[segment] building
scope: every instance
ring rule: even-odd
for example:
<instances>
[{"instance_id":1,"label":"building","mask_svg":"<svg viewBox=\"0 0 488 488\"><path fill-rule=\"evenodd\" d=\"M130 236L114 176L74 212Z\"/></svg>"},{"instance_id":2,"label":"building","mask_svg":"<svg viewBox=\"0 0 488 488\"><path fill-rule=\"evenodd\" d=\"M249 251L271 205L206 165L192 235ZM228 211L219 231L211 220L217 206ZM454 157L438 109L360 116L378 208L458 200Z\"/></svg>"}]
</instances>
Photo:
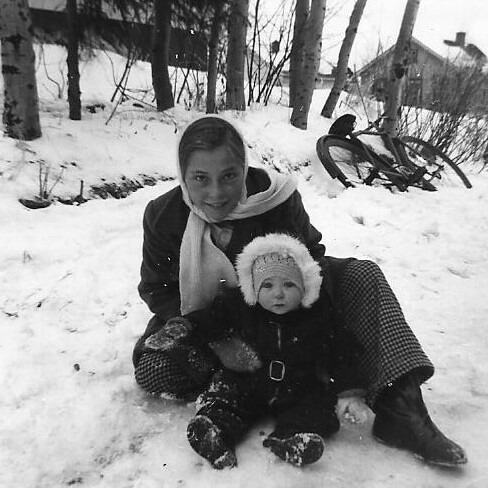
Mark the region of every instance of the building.
<instances>
[{"instance_id":1,"label":"building","mask_svg":"<svg viewBox=\"0 0 488 488\"><path fill-rule=\"evenodd\" d=\"M78 9L78 23L81 45L87 47L105 49L125 56L129 52L139 60L149 61L151 57L152 35L152 24L141 21L134 21L126 22L115 12L109 9L107 5L101 0L97 2L89 2L90 9L86 9L83 2L79 2ZM65 45L67 37L66 2L62 0L29 0L30 9L35 41ZM169 65L181 68L187 68L205 71L207 67L207 39L202 33L176 26L172 26L170 40Z\"/></svg>"},{"instance_id":2,"label":"building","mask_svg":"<svg viewBox=\"0 0 488 488\"><path fill-rule=\"evenodd\" d=\"M479 76L474 89L478 92L473 96L476 106L483 107L488 106L487 56L473 44L466 44L466 33L458 32L454 41L445 40L446 55L442 56L415 38L411 40L409 65L405 93L405 105L422 107L434 109L440 103L447 86L446 78L463 69L465 74L473 72L473 76ZM357 72L358 82L362 95L371 97L383 102L388 80L389 70L393 56L394 46L392 46L363 67Z\"/></svg>"}]
</instances>

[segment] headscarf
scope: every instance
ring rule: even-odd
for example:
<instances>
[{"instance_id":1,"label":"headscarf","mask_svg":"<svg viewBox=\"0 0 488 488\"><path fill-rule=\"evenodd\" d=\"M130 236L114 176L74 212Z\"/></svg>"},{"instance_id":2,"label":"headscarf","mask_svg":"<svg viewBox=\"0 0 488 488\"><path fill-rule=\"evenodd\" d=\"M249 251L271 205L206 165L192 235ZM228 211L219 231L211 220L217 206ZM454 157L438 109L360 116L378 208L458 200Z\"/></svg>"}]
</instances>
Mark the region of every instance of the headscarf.
<instances>
[{"instance_id":1,"label":"headscarf","mask_svg":"<svg viewBox=\"0 0 488 488\"><path fill-rule=\"evenodd\" d=\"M214 222L207 217L203 211L195 206L192 202L182 174L181 162L178 160L178 178L182 190L184 202L189 206L190 212L180 248L180 266L179 281L181 304L181 313L184 314L208 306L222 287L237 287L237 276L233 265L222 250L213 243L210 224ZM246 154L244 165L244 181L241 197L233 210L223 220L238 220L262 214L274 208L287 200L296 189L297 183L294 177L282 175L276 172L268 172L270 183L269 187L264 191L248 196L245 182L248 168L248 159Z\"/></svg>"}]
</instances>

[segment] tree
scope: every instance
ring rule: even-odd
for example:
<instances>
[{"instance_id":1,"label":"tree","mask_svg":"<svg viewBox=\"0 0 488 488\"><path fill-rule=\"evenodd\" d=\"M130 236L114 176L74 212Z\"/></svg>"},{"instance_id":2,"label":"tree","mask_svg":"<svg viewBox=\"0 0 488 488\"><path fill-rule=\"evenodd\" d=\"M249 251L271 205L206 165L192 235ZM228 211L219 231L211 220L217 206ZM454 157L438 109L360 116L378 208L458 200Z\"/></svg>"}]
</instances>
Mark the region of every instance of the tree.
<instances>
[{"instance_id":1,"label":"tree","mask_svg":"<svg viewBox=\"0 0 488 488\"><path fill-rule=\"evenodd\" d=\"M216 0L214 3L214 8L213 17L210 30L209 47L207 70L207 88L206 113L214 113L217 111L216 106L216 91L218 71L218 55L220 34L223 21L223 4L222 0Z\"/></svg>"},{"instance_id":2,"label":"tree","mask_svg":"<svg viewBox=\"0 0 488 488\"><path fill-rule=\"evenodd\" d=\"M68 90L69 118L72 120L81 120L81 111L79 61L78 53L79 47L79 33L77 7L77 0L67 0L66 7L68 26L67 53L68 81Z\"/></svg>"},{"instance_id":3,"label":"tree","mask_svg":"<svg viewBox=\"0 0 488 488\"><path fill-rule=\"evenodd\" d=\"M0 36L2 67L4 82L4 101L3 122L6 133L9 137L26 140L32 140L42 136L39 114L39 106L35 68L35 55L32 43L32 28L28 0L0 0Z\"/></svg>"},{"instance_id":4,"label":"tree","mask_svg":"<svg viewBox=\"0 0 488 488\"><path fill-rule=\"evenodd\" d=\"M261 0L255 0L254 12L250 17L250 23L253 27L253 33L249 43L247 55L248 89L248 106L253 102L262 102L267 105L276 86L282 87L280 78L282 70L290 58L292 43L292 36L295 10L294 3L289 0L283 1L273 9L265 11L261 9Z\"/></svg>"},{"instance_id":5,"label":"tree","mask_svg":"<svg viewBox=\"0 0 488 488\"><path fill-rule=\"evenodd\" d=\"M294 29L292 45L290 57L289 80L289 107L293 107L298 89L299 81L302 77L304 63L305 29L308 17L310 7L309 0L296 0L295 15Z\"/></svg>"},{"instance_id":6,"label":"tree","mask_svg":"<svg viewBox=\"0 0 488 488\"><path fill-rule=\"evenodd\" d=\"M174 106L174 99L168 70L171 28L171 0L154 0L154 18L151 60L153 86L155 94L157 109L162 112Z\"/></svg>"},{"instance_id":7,"label":"tree","mask_svg":"<svg viewBox=\"0 0 488 488\"><path fill-rule=\"evenodd\" d=\"M312 0L311 6L306 25L305 42L305 52L303 70L299 83L295 99L291 119L291 124L296 127L304 130L307 128L308 114L315 86L315 81L318 73L320 62L322 42L322 35L326 6L326 0Z\"/></svg>"},{"instance_id":8,"label":"tree","mask_svg":"<svg viewBox=\"0 0 488 488\"><path fill-rule=\"evenodd\" d=\"M245 68L247 21L249 6L249 0L231 0L230 5L230 13L228 25L228 45L226 61L226 76L227 80L226 87L226 109L245 110L244 80Z\"/></svg>"},{"instance_id":9,"label":"tree","mask_svg":"<svg viewBox=\"0 0 488 488\"><path fill-rule=\"evenodd\" d=\"M399 34L394 51L391 66L389 70L389 78L386 92L383 125L384 130L390 135L394 136L398 134L398 125L401 107L401 100L403 87L406 79L408 70L410 45L414 26L418 10L420 4L420 0L408 0L405 9Z\"/></svg>"},{"instance_id":10,"label":"tree","mask_svg":"<svg viewBox=\"0 0 488 488\"><path fill-rule=\"evenodd\" d=\"M356 0L345 35L339 54L335 75L334 84L332 88L321 112L322 117L331 118L342 91L344 87L347 75L350 54L356 35L359 23L361 19L367 0Z\"/></svg>"}]
</instances>

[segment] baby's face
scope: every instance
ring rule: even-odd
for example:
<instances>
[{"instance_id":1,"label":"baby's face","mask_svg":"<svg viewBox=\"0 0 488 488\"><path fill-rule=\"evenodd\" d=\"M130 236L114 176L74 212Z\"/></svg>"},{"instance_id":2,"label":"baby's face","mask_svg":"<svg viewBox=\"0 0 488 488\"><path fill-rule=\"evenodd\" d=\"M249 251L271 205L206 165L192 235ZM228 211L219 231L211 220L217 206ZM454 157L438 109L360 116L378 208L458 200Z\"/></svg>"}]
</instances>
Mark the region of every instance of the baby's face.
<instances>
[{"instance_id":1,"label":"baby's face","mask_svg":"<svg viewBox=\"0 0 488 488\"><path fill-rule=\"evenodd\" d=\"M264 280L258 293L258 303L266 310L279 315L287 313L298 308L302 299L302 292L295 283L287 279L277 276L273 276Z\"/></svg>"}]
</instances>

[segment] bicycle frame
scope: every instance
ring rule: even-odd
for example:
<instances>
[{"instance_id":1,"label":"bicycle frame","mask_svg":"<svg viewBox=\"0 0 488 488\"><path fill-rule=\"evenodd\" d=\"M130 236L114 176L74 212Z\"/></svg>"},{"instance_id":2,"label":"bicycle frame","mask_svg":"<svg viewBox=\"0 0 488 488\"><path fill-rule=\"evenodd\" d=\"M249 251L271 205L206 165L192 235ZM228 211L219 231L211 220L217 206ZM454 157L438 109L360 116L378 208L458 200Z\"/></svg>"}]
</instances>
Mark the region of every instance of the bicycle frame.
<instances>
[{"instance_id":1,"label":"bicycle frame","mask_svg":"<svg viewBox=\"0 0 488 488\"><path fill-rule=\"evenodd\" d=\"M402 191L405 191L407 187L420 183L427 171L425 168L419 167L409 159L405 149L407 147L421 157L421 153L402 141L400 137L391 136L384 131L380 125L381 117L374 121L370 122L366 128L358 131L351 131L348 135L350 139L359 142L373 165L373 157L378 158L385 166L393 168L390 171L384 169L380 170ZM393 157L392 161L382 154L373 150L374 156L366 143L359 138L360 135L369 135L376 136L380 138L385 148ZM444 169L443 165L439 165L432 177L437 177ZM428 188L430 184L426 180L422 186L427 186L426 189L433 190L435 188ZM366 184L370 184L375 179L368 180Z\"/></svg>"},{"instance_id":2,"label":"bicycle frame","mask_svg":"<svg viewBox=\"0 0 488 488\"><path fill-rule=\"evenodd\" d=\"M393 138L380 132L374 132L369 129L373 128L378 129L374 122L367 127L369 128L349 134L349 139L357 143L361 146L371 163L375 167L375 171L372 171L370 176L364 180L365 184L370 185L378 176L381 171L390 181L402 191L405 191L408 187L419 183L422 179L426 172L425 168L419 168L415 170L405 165L404 161L397 148L403 142L398 138ZM372 135L380 137L385 147L393 155L393 163L384 155L372 150L358 136L361 135ZM383 168L378 168L374 161L375 158L380 160L383 164ZM403 151L404 157L407 157L405 152Z\"/></svg>"}]
</instances>

